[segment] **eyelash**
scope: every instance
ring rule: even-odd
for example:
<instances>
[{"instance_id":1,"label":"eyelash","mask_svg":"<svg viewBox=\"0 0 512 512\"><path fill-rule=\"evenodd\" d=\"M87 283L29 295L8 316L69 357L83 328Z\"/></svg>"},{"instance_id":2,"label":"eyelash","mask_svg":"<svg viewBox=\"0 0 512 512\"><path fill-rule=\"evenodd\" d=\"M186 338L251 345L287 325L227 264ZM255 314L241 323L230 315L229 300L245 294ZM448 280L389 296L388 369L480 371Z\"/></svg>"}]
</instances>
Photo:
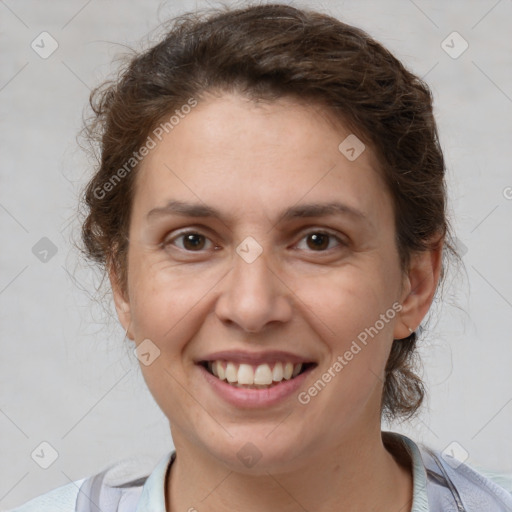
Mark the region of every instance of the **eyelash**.
<instances>
[{"instance_id":1,"label":"eyelash","mask_svg":"<svg viewBox=\"0 0 512 512\"><path fill-rule=\"evenodd\" d=\"M314 229L304 233L301 238L301 241L311 235L316 234L324 235L336 240L341 247L346 247L348 244L338 236L331 232L321 229ZM180 233L169 239L167 239L161 244L163 248L165 248L170 245L173 245L173 242L181 238L191 234L198 235L203 237L213 243L208 237L199 231L195 230L188 230ZM179 250L192 254L196 253L201 254L204 250L195 251L191 251L184 248L178 247ZM313 250L307 252L327 253L333 249L332 247L324 250L315 251Z\"/></svg>"}]
</instances>

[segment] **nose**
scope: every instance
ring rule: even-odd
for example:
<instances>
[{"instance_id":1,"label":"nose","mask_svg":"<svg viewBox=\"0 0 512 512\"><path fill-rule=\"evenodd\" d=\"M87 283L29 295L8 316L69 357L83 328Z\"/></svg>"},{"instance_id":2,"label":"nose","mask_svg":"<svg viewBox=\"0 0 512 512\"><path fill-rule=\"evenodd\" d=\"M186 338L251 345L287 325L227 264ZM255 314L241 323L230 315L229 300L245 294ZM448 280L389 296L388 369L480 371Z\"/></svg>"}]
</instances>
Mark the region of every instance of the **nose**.
<instances>
[{"instance_id":1,"label":"nose","mask_svg":"<svg viewBox=\"0 0 512 512\"><path fill-rule=\"evenodd\" d=\"M255 260L249 263L236 253L234 257L234 267L222 283L223 288L217 301L215 310L217 317L225 323L237 325L246 332L254 333L263 330L268 324L276 322L286 322L291 319L292 311L292 292L278 274L270 267L264 252Z\"/></svg>"}]
</instances>

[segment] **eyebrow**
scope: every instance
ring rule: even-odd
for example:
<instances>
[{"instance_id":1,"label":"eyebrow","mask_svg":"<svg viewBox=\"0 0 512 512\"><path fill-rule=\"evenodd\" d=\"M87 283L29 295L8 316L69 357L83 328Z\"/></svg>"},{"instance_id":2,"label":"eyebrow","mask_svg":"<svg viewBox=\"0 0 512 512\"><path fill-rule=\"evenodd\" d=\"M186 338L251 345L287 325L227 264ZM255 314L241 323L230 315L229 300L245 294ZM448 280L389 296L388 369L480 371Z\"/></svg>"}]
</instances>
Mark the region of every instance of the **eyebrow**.
<instances>
[{"instance_id":1,"label":"eyebrow","mask_svg":"<svg viewBox=\"0 0 512 512\"><path fill-rule=\"evenodd\" d=\"M333 215L344 215L366 223L372 225L368 217L361 211L350 206L337 202L330 202L328 203L311 203L293 206L283 211L279 217L279 221L287 222L299 218L321 217ZM183 202L178 200L170 200L165 206L155 208L148 212L147 217L148 220L158 217L173 215L188 217L210 217L217 218L224 222L225 220L224 216L220 211L213 207L204 204Z\"/></svg>"}]
</instances>

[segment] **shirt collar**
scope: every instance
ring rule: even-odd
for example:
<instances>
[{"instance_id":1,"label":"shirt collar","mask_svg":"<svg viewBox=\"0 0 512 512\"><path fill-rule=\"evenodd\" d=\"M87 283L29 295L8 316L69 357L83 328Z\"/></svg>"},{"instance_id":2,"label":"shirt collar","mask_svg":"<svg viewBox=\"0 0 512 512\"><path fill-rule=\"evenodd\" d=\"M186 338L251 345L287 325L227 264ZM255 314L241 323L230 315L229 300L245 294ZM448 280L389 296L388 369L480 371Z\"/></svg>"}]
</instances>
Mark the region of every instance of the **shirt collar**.
<instances>
[{"instance_id":1,"label":"shirt collar","mask_svg":"<svg viewBox=\"0 0 512 512\"><path fill-rule=\"evenodd\" d=\"M411 512L429 512L429 508L427 490L427 475L420 449L416 443L406 436L395 432L386 432L382 432L384 444L388 445L389 449L392 451L400 448L406 452L411 460L413 477L413 500Z\"/></svg>"},{"instance_id":2,"label":"shirt collar","mask_svg":"<svg viewBox=\"0 0 512 512\"><path fill-rule=\"evenodd\" d=\"M167 472L175 457L175 451L173 451L164 456L159 462L146 481L143 487L137 507L135 512L166 512L165 499L165 485Z\"/></svg>"}]
</instances>

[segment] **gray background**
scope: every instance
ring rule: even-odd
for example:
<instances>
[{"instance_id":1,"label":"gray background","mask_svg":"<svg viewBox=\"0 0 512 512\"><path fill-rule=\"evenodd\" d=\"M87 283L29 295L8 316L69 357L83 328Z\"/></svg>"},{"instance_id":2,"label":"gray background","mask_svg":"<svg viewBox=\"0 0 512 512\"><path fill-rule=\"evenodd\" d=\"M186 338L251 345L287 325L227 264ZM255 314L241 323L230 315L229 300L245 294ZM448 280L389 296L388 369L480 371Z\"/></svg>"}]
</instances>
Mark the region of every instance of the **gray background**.
<instances>
[{"instance_id":1,"label":"gray background","mask_svg":"<svg viewBox=\"0 0 512 512\"><path fill-rule=\"evenodd\" d=\"M0 508L4 510L55 487L96 472L113 462L131 455L147 454L148 469L173 446L167 422L147 391L134 356L109 308L92 301L97 274L79 262L71 241L77 234L76 208L78 193L89 173L91 163L75 143L89 91L112 71L113 56L152 38L150 32L170 16L207 5L203 2L68 0L64 1L0 0L0 134L1 140L0 237L0 323L1 329L0 394ZM368 30L433 87L440 133L449 171L450 207L466 271L452 276L430 322L430 328L421 345L425 378L431 394L422 414L412 424L385 426L442 450L456 440L455 454L469 453L468 463L512 473L512 336L512 239L511 235L512 195L512 78L510 34L512 1L386 1L294 2L322 10ZM47 31L60 45L51 56L43 60L30 46L42 31ZM51 444L60 456L45 471L30 456L43 440ZM459 58L451 58L441 44L455 30L470 44ZM33 252L33 247L46 236L57 249L56 255ZM462 41L446 42L459 51Z\"/></svg>"}]
</instances>

